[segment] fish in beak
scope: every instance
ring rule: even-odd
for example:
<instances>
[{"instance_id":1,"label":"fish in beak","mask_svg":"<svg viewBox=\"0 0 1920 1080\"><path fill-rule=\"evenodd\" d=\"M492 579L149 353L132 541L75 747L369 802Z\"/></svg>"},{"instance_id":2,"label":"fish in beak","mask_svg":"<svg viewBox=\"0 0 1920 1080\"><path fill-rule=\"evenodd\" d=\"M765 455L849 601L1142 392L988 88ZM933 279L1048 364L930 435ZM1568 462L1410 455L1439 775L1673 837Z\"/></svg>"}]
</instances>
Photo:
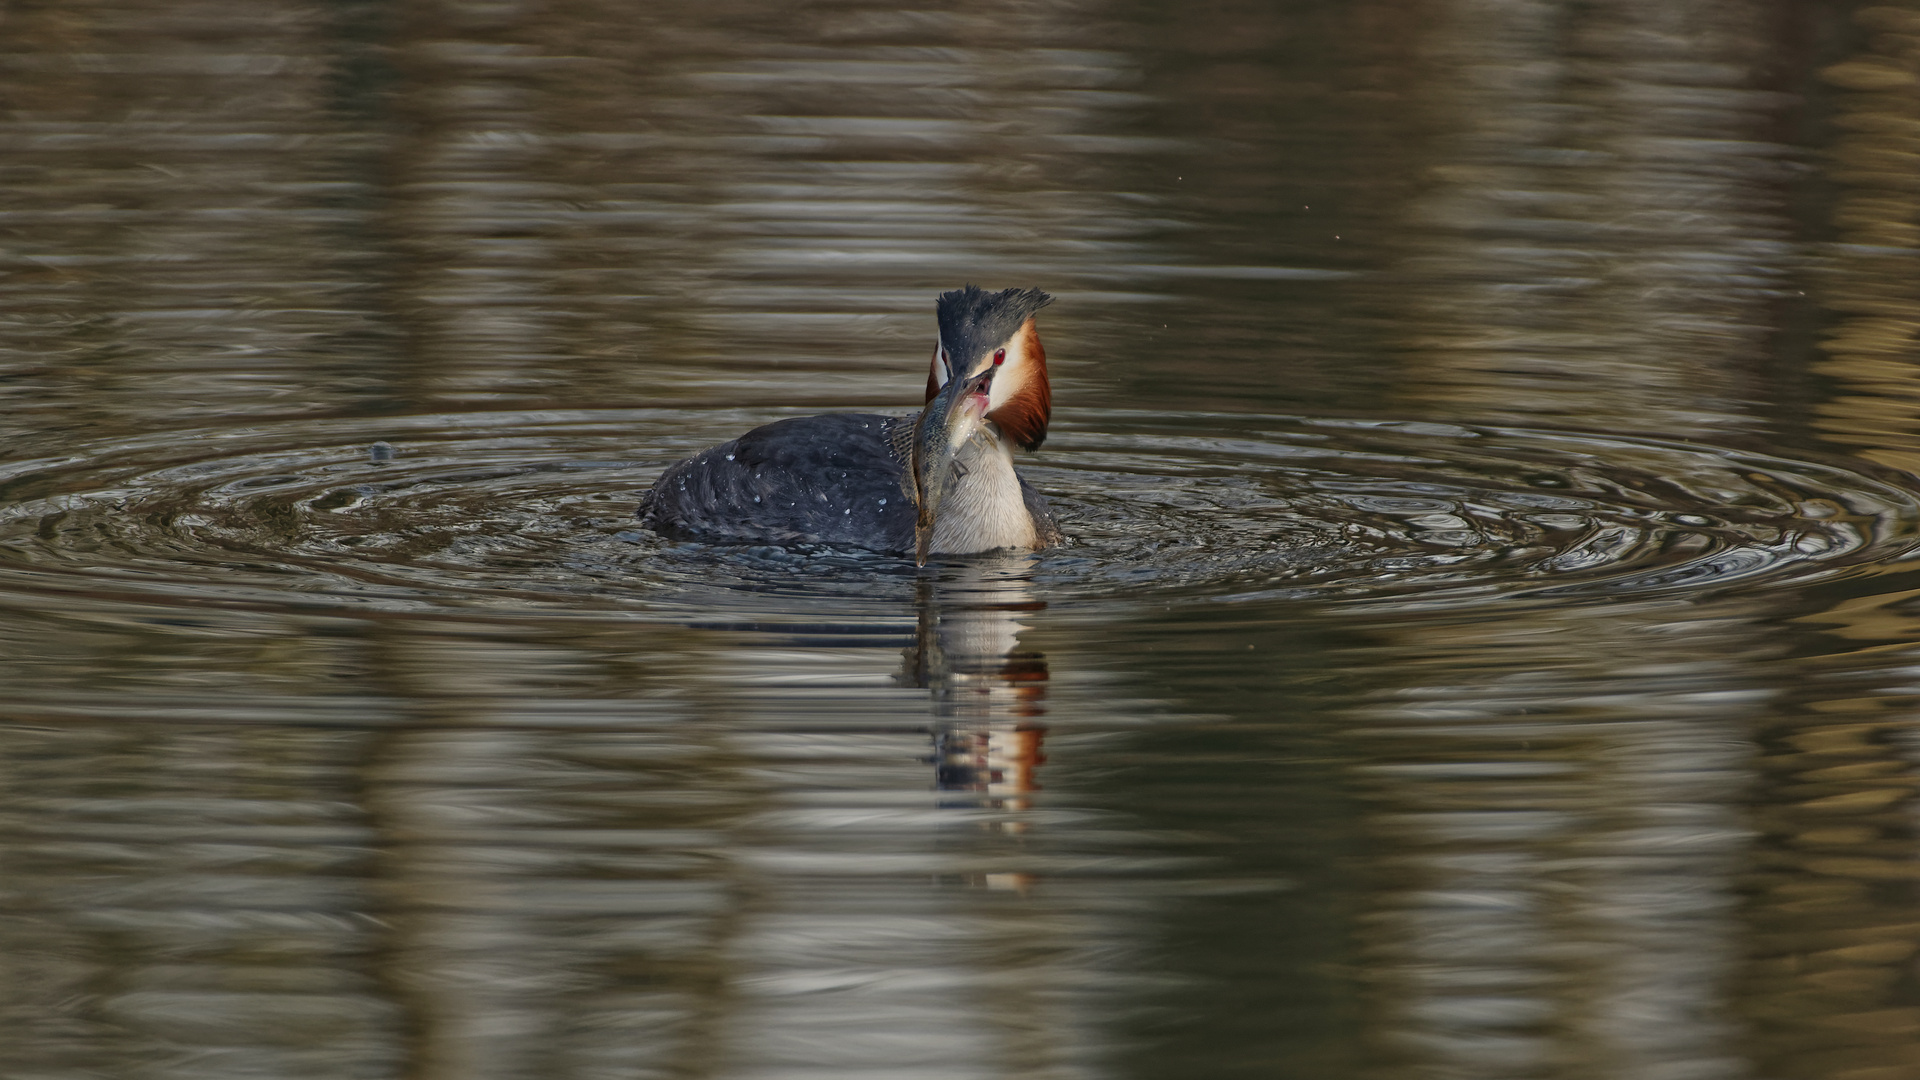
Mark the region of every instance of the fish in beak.
<instances>
[{"instance_id":1,"label":"fish in beak","mask_svg":"<svg viewBox=\"0 0 1920 1080\"><path fill-rule=\"evenodd\" d=\"M926 405L915 424L911 461L917 509L915 564L925 566L940 505L966 468L958 460L958 452L980 428L991 405L992 382L999 366L990 366L974 376L950 379Z\"/></svg>"}]
</instances>

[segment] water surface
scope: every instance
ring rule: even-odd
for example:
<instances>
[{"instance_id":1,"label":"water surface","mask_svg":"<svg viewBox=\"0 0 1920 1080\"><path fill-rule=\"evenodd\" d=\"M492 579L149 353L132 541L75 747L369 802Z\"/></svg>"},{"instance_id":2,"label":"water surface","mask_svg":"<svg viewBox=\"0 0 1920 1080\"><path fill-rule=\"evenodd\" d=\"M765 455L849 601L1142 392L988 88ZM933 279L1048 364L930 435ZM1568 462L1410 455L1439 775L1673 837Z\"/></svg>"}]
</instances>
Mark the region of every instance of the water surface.
<instances>
[{"instance_id":1,"label":"water surface","mask_svg":"<svg viewBox=\"0 0 1920 1080\"><path fill-rule=\"evenodd\" d=\"M0 77L0 797L0 1073L30 1077L1826 1077L1909 1077L1920 1014L1915 695L1920 499L1920 246L1912 181L1920 10L1910 5L1421 3L888 5L259 3L31 5L7 12ZM1071 534L1060 549L941 561L669 543L633 521L638 495L665 464L764 421L828 409L907 411L918 402L936 292L967 282L1045 287L1056 424L1026 467Z\"/></svg>"}]
</instances>

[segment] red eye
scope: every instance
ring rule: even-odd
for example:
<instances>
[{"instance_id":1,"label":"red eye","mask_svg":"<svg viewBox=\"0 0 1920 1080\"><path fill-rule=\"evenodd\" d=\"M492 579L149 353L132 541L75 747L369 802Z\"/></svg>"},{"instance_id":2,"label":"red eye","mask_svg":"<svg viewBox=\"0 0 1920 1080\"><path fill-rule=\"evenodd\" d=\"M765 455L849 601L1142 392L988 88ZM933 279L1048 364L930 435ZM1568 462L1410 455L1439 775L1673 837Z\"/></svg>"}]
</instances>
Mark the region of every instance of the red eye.
<instances>
[{"instance_id":1,"label":"red eye","mask_svg":"<svg viewBox=\"0 0 1920 1080\"><path fill-rule=\"evenodd\" d=\"M1004 363L1006 355L1005 349L999 349L994 353L993 360L993 365L998 366Z\"/></svg>"}]
</instances>

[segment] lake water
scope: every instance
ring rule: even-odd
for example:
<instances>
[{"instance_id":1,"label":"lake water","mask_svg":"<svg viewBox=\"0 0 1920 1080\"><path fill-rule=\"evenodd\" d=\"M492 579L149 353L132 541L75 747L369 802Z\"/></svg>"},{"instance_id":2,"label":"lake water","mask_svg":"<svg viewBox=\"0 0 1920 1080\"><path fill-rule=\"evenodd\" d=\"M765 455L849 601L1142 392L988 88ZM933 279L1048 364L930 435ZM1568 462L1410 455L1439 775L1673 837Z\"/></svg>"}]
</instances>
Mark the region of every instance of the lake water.
<instances>
[{"instance_id":1,"label":"lake water","mask_svg":"<svg viewBox=\"0 0 1920 1080\"><path fill-rule=\"evenodd\" d=\"M0 1065L7 1078L1353 1078L1902 1079L1920 1066L1920 3L1466 0L1267 3L495 2L18 3L0 14ZM918 407L937 292L964 284L1044 287L1056 424L1024 466L1072 538L1054 551L939 560L672 544L637 528L637 497L666 463L783 415Z\"/></svg>"}]
</instances>

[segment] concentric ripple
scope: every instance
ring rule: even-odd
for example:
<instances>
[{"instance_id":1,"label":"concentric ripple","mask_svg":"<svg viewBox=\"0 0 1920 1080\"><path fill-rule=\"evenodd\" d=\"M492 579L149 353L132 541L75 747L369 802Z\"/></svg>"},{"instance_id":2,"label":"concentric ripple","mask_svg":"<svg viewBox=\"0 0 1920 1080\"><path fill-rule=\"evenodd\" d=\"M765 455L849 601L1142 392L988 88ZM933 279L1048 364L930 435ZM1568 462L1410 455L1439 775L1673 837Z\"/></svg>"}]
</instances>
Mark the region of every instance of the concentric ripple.
<instances>
[{"instance_id":1,"label":"concentric ripple","mask_svg":"<svg viewBox=\"0 0 1920 1080\"><path fill-rule=\"evenodd\" d=\"M1278 596L1470 602L1490 596L1648 593L1798 581L1902 559L1915 549L1920 494L1850 469L1691 444L1525 430L1234 416L1234 438L1218 437L1224 418L1103 412L1062 424L1029 475L1054 501L1073 542L1036 560L1032 580L1068 596L1179 595L1231 600ZM666 463L773 416L767 413L667 410L463 414L379 420L312 421L166 434L73 449L66 456L0 464L0 589L74 592L166 603L540 614L650 613L683 617L776 591L808 596L852 615L872 600L907 595L917 574L906 560L861 553L672 545L634 526L636 496Z\"/></svg>"},{"instance_id":2,"label":"concentric ripple","mask_svg":"<svg viewBox=\"0 0 1920 1080\"><path fill-rule=\"evenodd\" d=\"M1400 422L1275 418L1256 435L1223 440L1206 434L1221 418L1192 416L1155 423L1143 416L1128 436L1069 433L1062 439L1075 447L1071 472L1042 479L1049 490L1070 489L1077 534L1104 565L1086 572L1211 591L1224 600L1290 595L1336 598L1408 597L1451 603L1491 595L1615 595L1800 581L1898 560L1914 550L1920 494L1906 486L1837 466L1690 443L1543 431Z\"/></svg>"}]
</instances>

